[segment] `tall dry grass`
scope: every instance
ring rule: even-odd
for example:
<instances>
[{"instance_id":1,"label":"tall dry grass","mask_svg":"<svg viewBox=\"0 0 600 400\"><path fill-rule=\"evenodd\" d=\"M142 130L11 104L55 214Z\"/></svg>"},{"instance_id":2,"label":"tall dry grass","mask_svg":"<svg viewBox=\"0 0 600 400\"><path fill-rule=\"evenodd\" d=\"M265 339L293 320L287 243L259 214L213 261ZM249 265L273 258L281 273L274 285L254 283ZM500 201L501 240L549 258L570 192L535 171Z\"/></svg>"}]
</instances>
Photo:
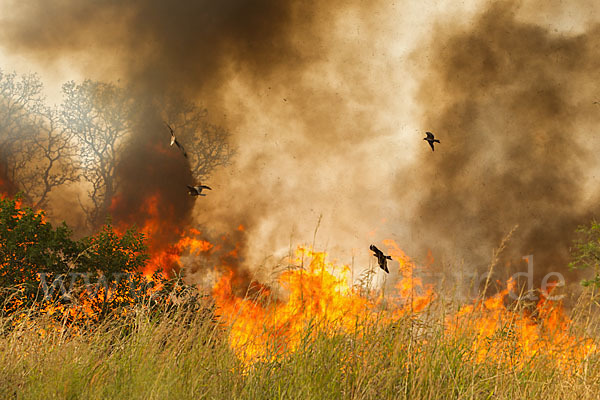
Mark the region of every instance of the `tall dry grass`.
<instances>
[{"instance_id":1,"label":"tall dry grass","mask_svg":"<svg viewBox=\"0 0 600 400\"><path fill-rule=\"evenodd\" d=\"M75 332L65 329L48 329L48 319L38 317L23 321L10 329L7 318L0 319L0 399L263 399L486 399L490 398L513 399L567 399L600 398L600 358L594 354L569 371L556 367L548 355L536 356L518 365L494 358L480 362L469 361L474 337L472 333L449 334L444 324L445 318L456 309L438 300L422 314L406 317L390 325L370 324L360 335L348 333L315 332L307 326L305 339L296 351L280 353L269 361L243 365L229 347L227 328L216 323L210 313L190 313L182 310L157 317L141 308L125 317L109 318L99 326ZM587 293L573 310L576 334L592 335L597 329L592 309L595 299ZM507 346L514 339L506 335ZM470 318L479 318L475 311Z\"/></svg>"}]
</instances>

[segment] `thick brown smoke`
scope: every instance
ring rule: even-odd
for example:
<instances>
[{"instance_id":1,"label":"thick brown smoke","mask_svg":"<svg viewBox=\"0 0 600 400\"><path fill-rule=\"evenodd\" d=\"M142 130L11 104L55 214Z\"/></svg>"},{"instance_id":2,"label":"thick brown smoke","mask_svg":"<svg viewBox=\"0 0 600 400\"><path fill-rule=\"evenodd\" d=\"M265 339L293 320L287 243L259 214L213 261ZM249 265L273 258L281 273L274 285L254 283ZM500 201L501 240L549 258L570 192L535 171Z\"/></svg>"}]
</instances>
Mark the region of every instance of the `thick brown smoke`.
<instances>
[{"instance_id":1,"label":"thick brown smoke","mask_svg":"<svg viewBox=\"0 0 600 400\"><path fill-rule=\"evenodd\" d=\"M193 179L187 162L178 151L171 151L164 143L170 136L164 124L157 116L154 109L150 108L141 113L141 120L137 125L137 130L124 149L126 155L116 168L121 187L112 202L110 213L116 223L122 226L135 225L139 228L145 228L145 224L155 224L148 229L151 234L149 238L149 246L152 252L163 251L173 244L190 224L193 202L184 189ZM166 264L165 268L172 267Z\"/></svg>"},{"instance_id":2,"label":"thick brown smoke","mask_svg":"<svg viewBox=\"0 0 600 400\"><path fill-rule=\"evenodd\" d=\"M116 63L121 74L141 91L146 90L146 94L158 94L170 91L179 91L197 98L201 89L203 98L212 101L219 96L216 90L238 72L249 73L262 79L284 64L288 70L302 63L302 58L291 44L292 34L300 23L298 13L302 10L307 16L314 5L294 7L294 2L269 0L255 1L241 0L211 1L181 1L173 3L156 0L147 0L135 2L101 1L94 2L71 0L53 4L43 1L33 1L25 5L18 1L12 5L13 17L4 19L3 44L38 57L53 60L69 55L97 60L99 55L104 56L103 64Z\"/></svg>"},{"instance_id":3,"label":"thick brown smoke","mask_svg":"<svg viewBox=\"0 0 600 400\"><path fill-rule=\"evenodd\" d=\"M173 93L201 101L212 110L227 112L225 95L231 93L228 86L238 78L258 89L280 93L282 87L291 82L298 82L286 96L299 107L315 103L306 97L318 87L304 83L311 66L326 57L317 46L316 36L324 34L322 21L312 21L319 8L326 14L334 5L319 7L317 2L300 4L289 1L184 1L173 3L156 0L147 0L134 3L66 1L55 4L39 1L24 5L15 3L13 17L5 19L2 42L9 48L45 60L55 61L69 55L94 70L93 61L102 60L138 92L139 103L145 111L141 118L144 122L131 139L118 172L121 189L111 210L117 222L142 224L148 213L146 203L148 196L158 197L158 211L168 226L159 230L155 241L169 245L184 228L193 224L191 213L194 202L186 196L185 185L194 183L183 161L165 154L156 144L167 141L167 134L160 120L161 106L155 101ZM238 184L214 184L213 203L201 204L202 231L214 237L242 225L251 230L284 201L271 183L260 181L261 159L268 159L270 154L261 148L246 153L242 172L233 178ZM312 110L301 118L312 127L297 136L299 150L308 153L301 168L311 168L310 159L327 156L326 149L338 144L341 150L350 143L355 144L367 139L354 134L348 135L338 123L339 116ZM240 117L235 109L229 120L216 121L235 131L239 129ZM323 101L339 101L339 97L325 90L317 96ZM262 132L244 132L237 144L245 147L244 137L262 135ZM311 140L318 140L317 148L313 148ZM306 182L307 185L319 186L319 182ZM246 114L243 119L261 117ZM301 187L296 177L292 185ZM221 179L232 179L227 174ZM299 116L293 116L295 125Z\"/></svg>"},{"instance_id":4,"label":"thick brown smoke","mask_svg":"<svg viewBox=\"0 0 600 400\"><path fill-rule=\"evenodd\" d=\"M519 228L511 243L511 260L533 254L537 278L550 271L565 272L570 246L576 226L588 222L599 210L597 203L585 202L591 193L599 195L598 187L590 186L589 178L597 166L595 155L598 142L593 137L593 128L599 121L600 111L594 103L597 98L591 86L600 76L600 29L595 27L582 34L567 36L517 19L514 3L499 2L493 5L466 29L439 28L435 33L430 58L432 67L421 86L419 97L424 109L424 126L436 133L441 142L434 153L423 151L418 186L425 195L420 202L412 226L432 249L463 258L471 265L483 265L490 260L491 249L518 223Z\"/></svg>"},{"instance_id":5,"label":"thick brown smoke","mask_svg":"<svg viewBox=\"0 0 600 400\"><path fill-rule=\"evenodd\" d=\"M573 228L593 215L596 190L588 185L595 167L592 155L599 142L587 135L599 116L591 83L599 81L598 28L583 26L571 34L518 18L516 3L480 2L486 10L472 21L461 12L432 11L417 3L351 2L233 1L139 1L133 2L68 0L59 2L35 1L13 3L11 15L3 17L0 41L6 50L47 62L71 61L105 80L121 79L136 89L146 122L131 140L120 175L124 190L120 199L120 218L136 222L134 214L143 204L146 193L160 193L162 211L177 230L191 224L214 238L226 233L239 237L238 225L245 227L239 264L254 267L276 265L292 244L316 241L317 246L344 256L344 263L356 254L358 271L372 262L367 246L392 236L410 253L421 257L429 248L435 255L466 260L469 267L485 264L502 238L516 223L520 227L512 241L512 259L534 253L536 269L563 268ZM167 139L157 101L172 92L196 99L209 109L210 116L233 132L238 152L234 165L216 172L209 183L214 190L194 203L179 188L192 178L184 160L166 155L153 143ZM425 130L434 131L442 142L433 154L421 139ZM556 1L534 7L553 13ZM324 219L313 237L320 214ZM414 97L415 74L420 82Z\"/></svg>"}]
</instances>

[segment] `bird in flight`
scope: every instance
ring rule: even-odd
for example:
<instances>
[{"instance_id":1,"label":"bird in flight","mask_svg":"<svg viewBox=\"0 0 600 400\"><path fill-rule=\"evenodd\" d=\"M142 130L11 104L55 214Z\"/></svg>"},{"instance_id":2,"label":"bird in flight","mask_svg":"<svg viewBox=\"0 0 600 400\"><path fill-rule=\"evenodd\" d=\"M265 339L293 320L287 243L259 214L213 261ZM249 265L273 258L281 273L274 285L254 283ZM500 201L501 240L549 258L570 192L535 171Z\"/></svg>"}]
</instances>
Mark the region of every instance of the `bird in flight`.
<instances>
[{"instance_id":1,"label":"bird in flight","mask_svg":"<svg viewBox=\"0 0 600 400\"><path fill-rule=\"evenodd\" d=\"M423 139L423 140L427 141L432 149L433 152L434 150L434 143L440 143L440 141L436 139L435 140L434 134L430 132L426 132L427 137Z\"/></svg>"},{"instance_id":2,"label":"bird in flight","mask_svg":"<svg viewBox=\"0 0 600 400\"><path fill-rule=\"evenodd\" d=\"M379 267L387 273L389 273L389 270L387 266L387 260L392 260L391 256L386 255L374 245L370 245L370 250L374 252L373 256L377 257Z\"/></svg>"},{"instance_id":3,"label":"bird in flight","mask_svg":"<svg viewBox=\"0 0 600 400\"><path fill-rule=\"evenodd\" d=\"M206 194L203 194L202 191L204 189L212 190L209 186L203 185L193 186L187 185L188 190L188 194L192 196L206 196Z\"/></svg>"},{"instance_id":4,"label":"bird in flight","mask_svg":"<svg viewBox=\"0 0 600 400\"><path fill-rule=\"evenodd\" d=\"M170 131L171 137L170 146L173 146L174 143L182 152L185 158L187 158L187 154L184 148L178 141L174 133L174 131L172 127L167 123L165 121L165 124L168 128Z\"/></svg>"}]
</instances>

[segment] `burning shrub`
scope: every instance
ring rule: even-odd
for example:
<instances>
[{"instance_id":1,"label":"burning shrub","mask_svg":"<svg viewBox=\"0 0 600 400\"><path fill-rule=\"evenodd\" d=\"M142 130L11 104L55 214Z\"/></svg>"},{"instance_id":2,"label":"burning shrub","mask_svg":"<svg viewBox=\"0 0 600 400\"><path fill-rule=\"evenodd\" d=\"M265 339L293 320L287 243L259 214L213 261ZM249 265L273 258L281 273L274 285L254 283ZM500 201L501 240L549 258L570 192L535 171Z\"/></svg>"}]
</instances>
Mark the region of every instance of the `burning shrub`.
<instances>
[{"instance_id":1,"label":"burning shrub","mask_svg":"<svg viewBox=\"0 0 600 400\"><path fill-rule=\"evenodd\" d=\"M75 263L78 252L78 244L71 239L71 231L64 225L54 228L48 223L44 221L43 213L35 211L27 207L20 207L20 200L0 199L0 289L0 304L4 304L4 312L11 312L22 306L30 306L39 296L40 274L46 274L50 276L68 272Z\"/></svg>"},{"instance_id":2,"label":"burning shrub","mask_svg":"<svg viewBox=\"0 0 600 400\"><path fill-rule=\"evenodd\" d=\"M134 306L145 305L160 310L166 310L157 305L195 303L195 290L184 283L179 275L170 280L158 270L149 279L140 272L149 260L145 237L134 229L130 229L121 234L116 233L109 222L97 234L73 241L71 230L64 224L55 228L45 220L43 212L37 212L30 208L21 206L19 199L0 199L0 303L2 315L21 321L26 318L22 312L44 314L68 324L98 322L110 314L126 312Z\"/></svg>"}]
</instances>

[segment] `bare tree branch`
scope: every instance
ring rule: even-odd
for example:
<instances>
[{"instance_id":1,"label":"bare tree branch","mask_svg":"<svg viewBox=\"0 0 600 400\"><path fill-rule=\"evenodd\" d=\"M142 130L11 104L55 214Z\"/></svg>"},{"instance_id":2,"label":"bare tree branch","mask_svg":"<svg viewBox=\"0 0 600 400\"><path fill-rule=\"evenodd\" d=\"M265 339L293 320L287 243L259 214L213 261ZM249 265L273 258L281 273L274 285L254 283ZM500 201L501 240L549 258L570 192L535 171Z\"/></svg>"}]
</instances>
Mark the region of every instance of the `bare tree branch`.
<instances>
[{"instance_id":1,"label":"bare tree branch","mask_svg":"<svg viewBox=\"0 0 600 400\"><path fill-rule=\"evenodd\" d=\"M76 158L76 149L73 133L63 128L59 118L58 109L43 108L33 115L37 132L30 140L29 146L33 151L26 173L21 176L20 184L33 207L46 207L49 193L55 188L71 182L78 182L80 172Z\"/></svg>"},{"instance_id":2,"label":"bare tree branch","mask_svg":"<svg viewBox=\"0 0 600 400\"><path fill-rule=\"evenodd\" d=\"M44 98L42 92L42 84L38 76L34 74L19 76L15 73L5 73L0 70L0 174L17 186L18 174L27 164L32 155L32 150L24 144L34 136L36 130L30 115L43 107Z\"/></svg>"},{"instance_id":3,"label":"bare tree branch","mask_svg":"<svg viewBox=\"0 0 600 400\"><path fill-rule=\"evenodd\" d=\"M206 180L216 168L227 165L235 153L230 141L230 132L224 128L208 122L208 113L206 109L199 108L196 104L179 97L171 96L165 103L165 112L166 118L186 147L193 175L200 181Z\"/></svg>"},{"instance_id":4,"label":"bare tree branch","mask_svg":"<svg viewBox=\"0 0 600 400\"><path fill-rule=\"evenodd\" d=\"M125 89L119 87L113 84L87 80L80 84L70 81L63 85L63 102L61 110L61 119L67 130L73 134L79 146L79 154L82 177L91 187L88 193L92 204L84 209L91 227L102 223L110 206L111 200L118 190L118 182L116 178L116 170L124 138L131 132L134 109L134 102Z\"/></svg>"},{"instance_id":5,"label":"bare tree branch","mask_svg":"<svg viewBox=\"0 0 600 400\"><path fill-rule=\"evenodd\" d=\"M24 199L35 208L45 206L51 190L66 183L77 180L77 167L73 159L73 144L71 136L60 127L57 112L44 106L43 86L38 76L34 74L19 76L14 72L7 74L0 71L0 169L5 178L11 181L14 187L23 192Z\"/></svg>"}]
</instances>

